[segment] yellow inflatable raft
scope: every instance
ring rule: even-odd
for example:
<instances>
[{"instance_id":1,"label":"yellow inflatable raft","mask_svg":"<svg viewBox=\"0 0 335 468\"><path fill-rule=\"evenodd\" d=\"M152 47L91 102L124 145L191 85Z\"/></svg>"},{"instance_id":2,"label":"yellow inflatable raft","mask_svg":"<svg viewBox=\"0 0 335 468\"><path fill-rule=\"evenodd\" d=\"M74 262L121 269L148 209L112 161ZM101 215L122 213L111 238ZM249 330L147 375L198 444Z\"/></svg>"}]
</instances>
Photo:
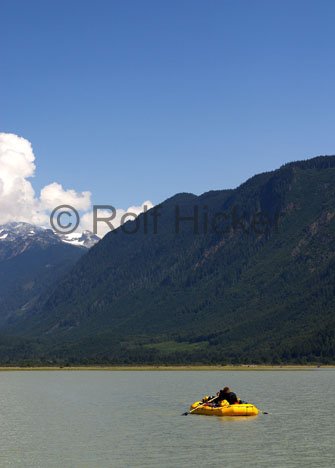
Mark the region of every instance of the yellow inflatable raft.
<instances>
[{"instance_id":1,"label":"yellow inflatable raft","mask_svg":"<svg viewBox=\"0 0 335 468\"><path fill-rule=\"evenodd\" d=\"M198 414L214 416L253 416L258 415L259 411L255 405L247 403L237 404L230 405L226 400L220 402L220 406L211 406L211 404L205 404L201 401L198 401L192 404L189 411L193 414Z\"/></svg>"}]
</instances>

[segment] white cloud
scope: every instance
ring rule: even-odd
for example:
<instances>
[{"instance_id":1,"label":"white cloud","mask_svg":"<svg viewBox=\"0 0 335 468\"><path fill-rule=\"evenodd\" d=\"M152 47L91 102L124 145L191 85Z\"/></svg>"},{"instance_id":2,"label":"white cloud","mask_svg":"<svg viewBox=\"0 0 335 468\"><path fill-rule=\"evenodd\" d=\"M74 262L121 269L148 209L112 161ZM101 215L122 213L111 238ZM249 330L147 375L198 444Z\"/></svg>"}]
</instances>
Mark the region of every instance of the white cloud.
<instances>
[{"instance_id":1,"label":"white cloud","mask_svg":"<svg viewBox=\"0 0 335 468\"><path fill-rule=\"evenodd\" d=\"M79 193L72 189L64 190L61 184L55 182L48 185L41 190L40 201L44 209L53 210L57 206L64 204L70 205L74 207L78 210L86 210L90 208L91 202L91 193L87 191Z\"/></svg>"},{"instance_id":2,"label":"white cloud","mask_svg":"<svg viewBox=\"0 0 335 468\"><path fill-rule=\"evenodd\" d=\"M80 229L93 230L93 213L91 205L91 195L90 191L78 192L73 189L64 189L60 183L54 182L44 187L41 191L40 196L36 196L33 186L30 180L35 174L35 158L31 143L27 140L14 134L0 133L0 224L12 221L23 221L44 226L50 227L49 218L50 213L56 206L66 204L72 206L81 213L81 220ZM117 209L115 217L112 222L114 227L119 227L122 216L127 212L131 212L137 215L143 211L146 205L148 210L154 205L148 200L141 205L129 207L128 210ZM103 236L109 229L105 223L98 223L98 235ZM110 212L99 211L99 216L109 216Z\"/></svg>"},{"instance_id":3,"label":"white cloud","mask_svg":"<svg viewBox=\"0 0 335 468\"><path fill-rule=\"evenodd\" d=\"M13 134L0 133L0 222L4 223L8 221L32 221L39 218L39 203L35 196L34 190L28 178L33 176L35 171L34 156L30 142Z\"/></svg>"}]
</instances>

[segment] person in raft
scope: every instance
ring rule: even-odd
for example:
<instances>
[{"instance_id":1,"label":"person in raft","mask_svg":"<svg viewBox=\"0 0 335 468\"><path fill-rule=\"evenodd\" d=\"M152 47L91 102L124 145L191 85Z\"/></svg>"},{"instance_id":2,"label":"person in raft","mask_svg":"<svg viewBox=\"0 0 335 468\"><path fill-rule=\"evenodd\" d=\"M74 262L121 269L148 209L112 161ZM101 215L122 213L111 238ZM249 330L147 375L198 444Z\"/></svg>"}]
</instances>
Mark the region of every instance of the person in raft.
<instances>
[{"instance_id":1,"label":"person in raft","mask_svg":"<svg viewBox=\"0 0 335 468\"><path fill-rule=\"evenodd\" d=\"M231 391L229 387L224 387L223 389L218 392L217 391L217 396L213 402L216 403L217 403L223 400L226 400L230 405L237 404L241 403L241 401L234 392Z\"/></svg>"},{"instance_id":2,"label":"person in raft","mask_svg":"<svg viewBox=\"0 0 335 468\"><path fill-rule=\"evenodd\" d=\"M218 401L226 400L228 403L232 405L233 404L239 403L239 399L238 399L236 394L235 393L231 391L229 387L224 387L223 390L221 390L217 393L218 397Z\"/></svg>"}]
</instances>

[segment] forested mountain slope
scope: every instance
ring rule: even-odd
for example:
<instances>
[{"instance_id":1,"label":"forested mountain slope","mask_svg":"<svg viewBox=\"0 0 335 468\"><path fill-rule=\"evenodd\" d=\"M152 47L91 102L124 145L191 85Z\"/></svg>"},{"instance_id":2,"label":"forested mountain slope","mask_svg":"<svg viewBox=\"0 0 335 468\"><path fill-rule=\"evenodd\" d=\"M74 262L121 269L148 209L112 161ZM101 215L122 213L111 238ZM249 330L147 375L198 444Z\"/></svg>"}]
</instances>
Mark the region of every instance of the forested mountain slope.
<instances>
[{"instance_id":1,"label":"forested mountain slope","mask_svg":"<svg viewBox=\"0 0 335 468\"><path fill-rule=\"evenodd\" d=\"M87 253L61 282L9 326L6 333L39 342L31 345L25 355L37 359L50 359L73 362L109 362L113 363L146 362L233 362L334 361L335 255L335 155L288 164L275 171L255 176L236 189L210 192L200 195L180 194L167 200L159 206L108 235ZM194 219L179 219L188 216Z\"/></svg>"}]
</instances>

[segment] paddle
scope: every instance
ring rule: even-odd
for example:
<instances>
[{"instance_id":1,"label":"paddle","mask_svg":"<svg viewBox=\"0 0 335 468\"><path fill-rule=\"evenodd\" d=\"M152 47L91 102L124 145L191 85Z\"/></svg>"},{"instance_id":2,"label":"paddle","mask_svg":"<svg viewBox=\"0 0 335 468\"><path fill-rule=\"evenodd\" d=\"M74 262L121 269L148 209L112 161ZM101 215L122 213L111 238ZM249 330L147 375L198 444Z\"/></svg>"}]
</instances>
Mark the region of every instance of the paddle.
<instances>
[{"instance_id":1,"label":"paddle","mask_svg":"<svg viewBox=\"0 0 335 468\"><path fill-rule=\"evenodd\" d=\"M216 398L217 400L217 396L216 396L210 400L207 401L201 404L194 408L190 411L189 411L181 414L185 416L192 413L194 411L200 407L204 406L204 405L209 403L215 400Z\"/></svg>"}]
</instances>

